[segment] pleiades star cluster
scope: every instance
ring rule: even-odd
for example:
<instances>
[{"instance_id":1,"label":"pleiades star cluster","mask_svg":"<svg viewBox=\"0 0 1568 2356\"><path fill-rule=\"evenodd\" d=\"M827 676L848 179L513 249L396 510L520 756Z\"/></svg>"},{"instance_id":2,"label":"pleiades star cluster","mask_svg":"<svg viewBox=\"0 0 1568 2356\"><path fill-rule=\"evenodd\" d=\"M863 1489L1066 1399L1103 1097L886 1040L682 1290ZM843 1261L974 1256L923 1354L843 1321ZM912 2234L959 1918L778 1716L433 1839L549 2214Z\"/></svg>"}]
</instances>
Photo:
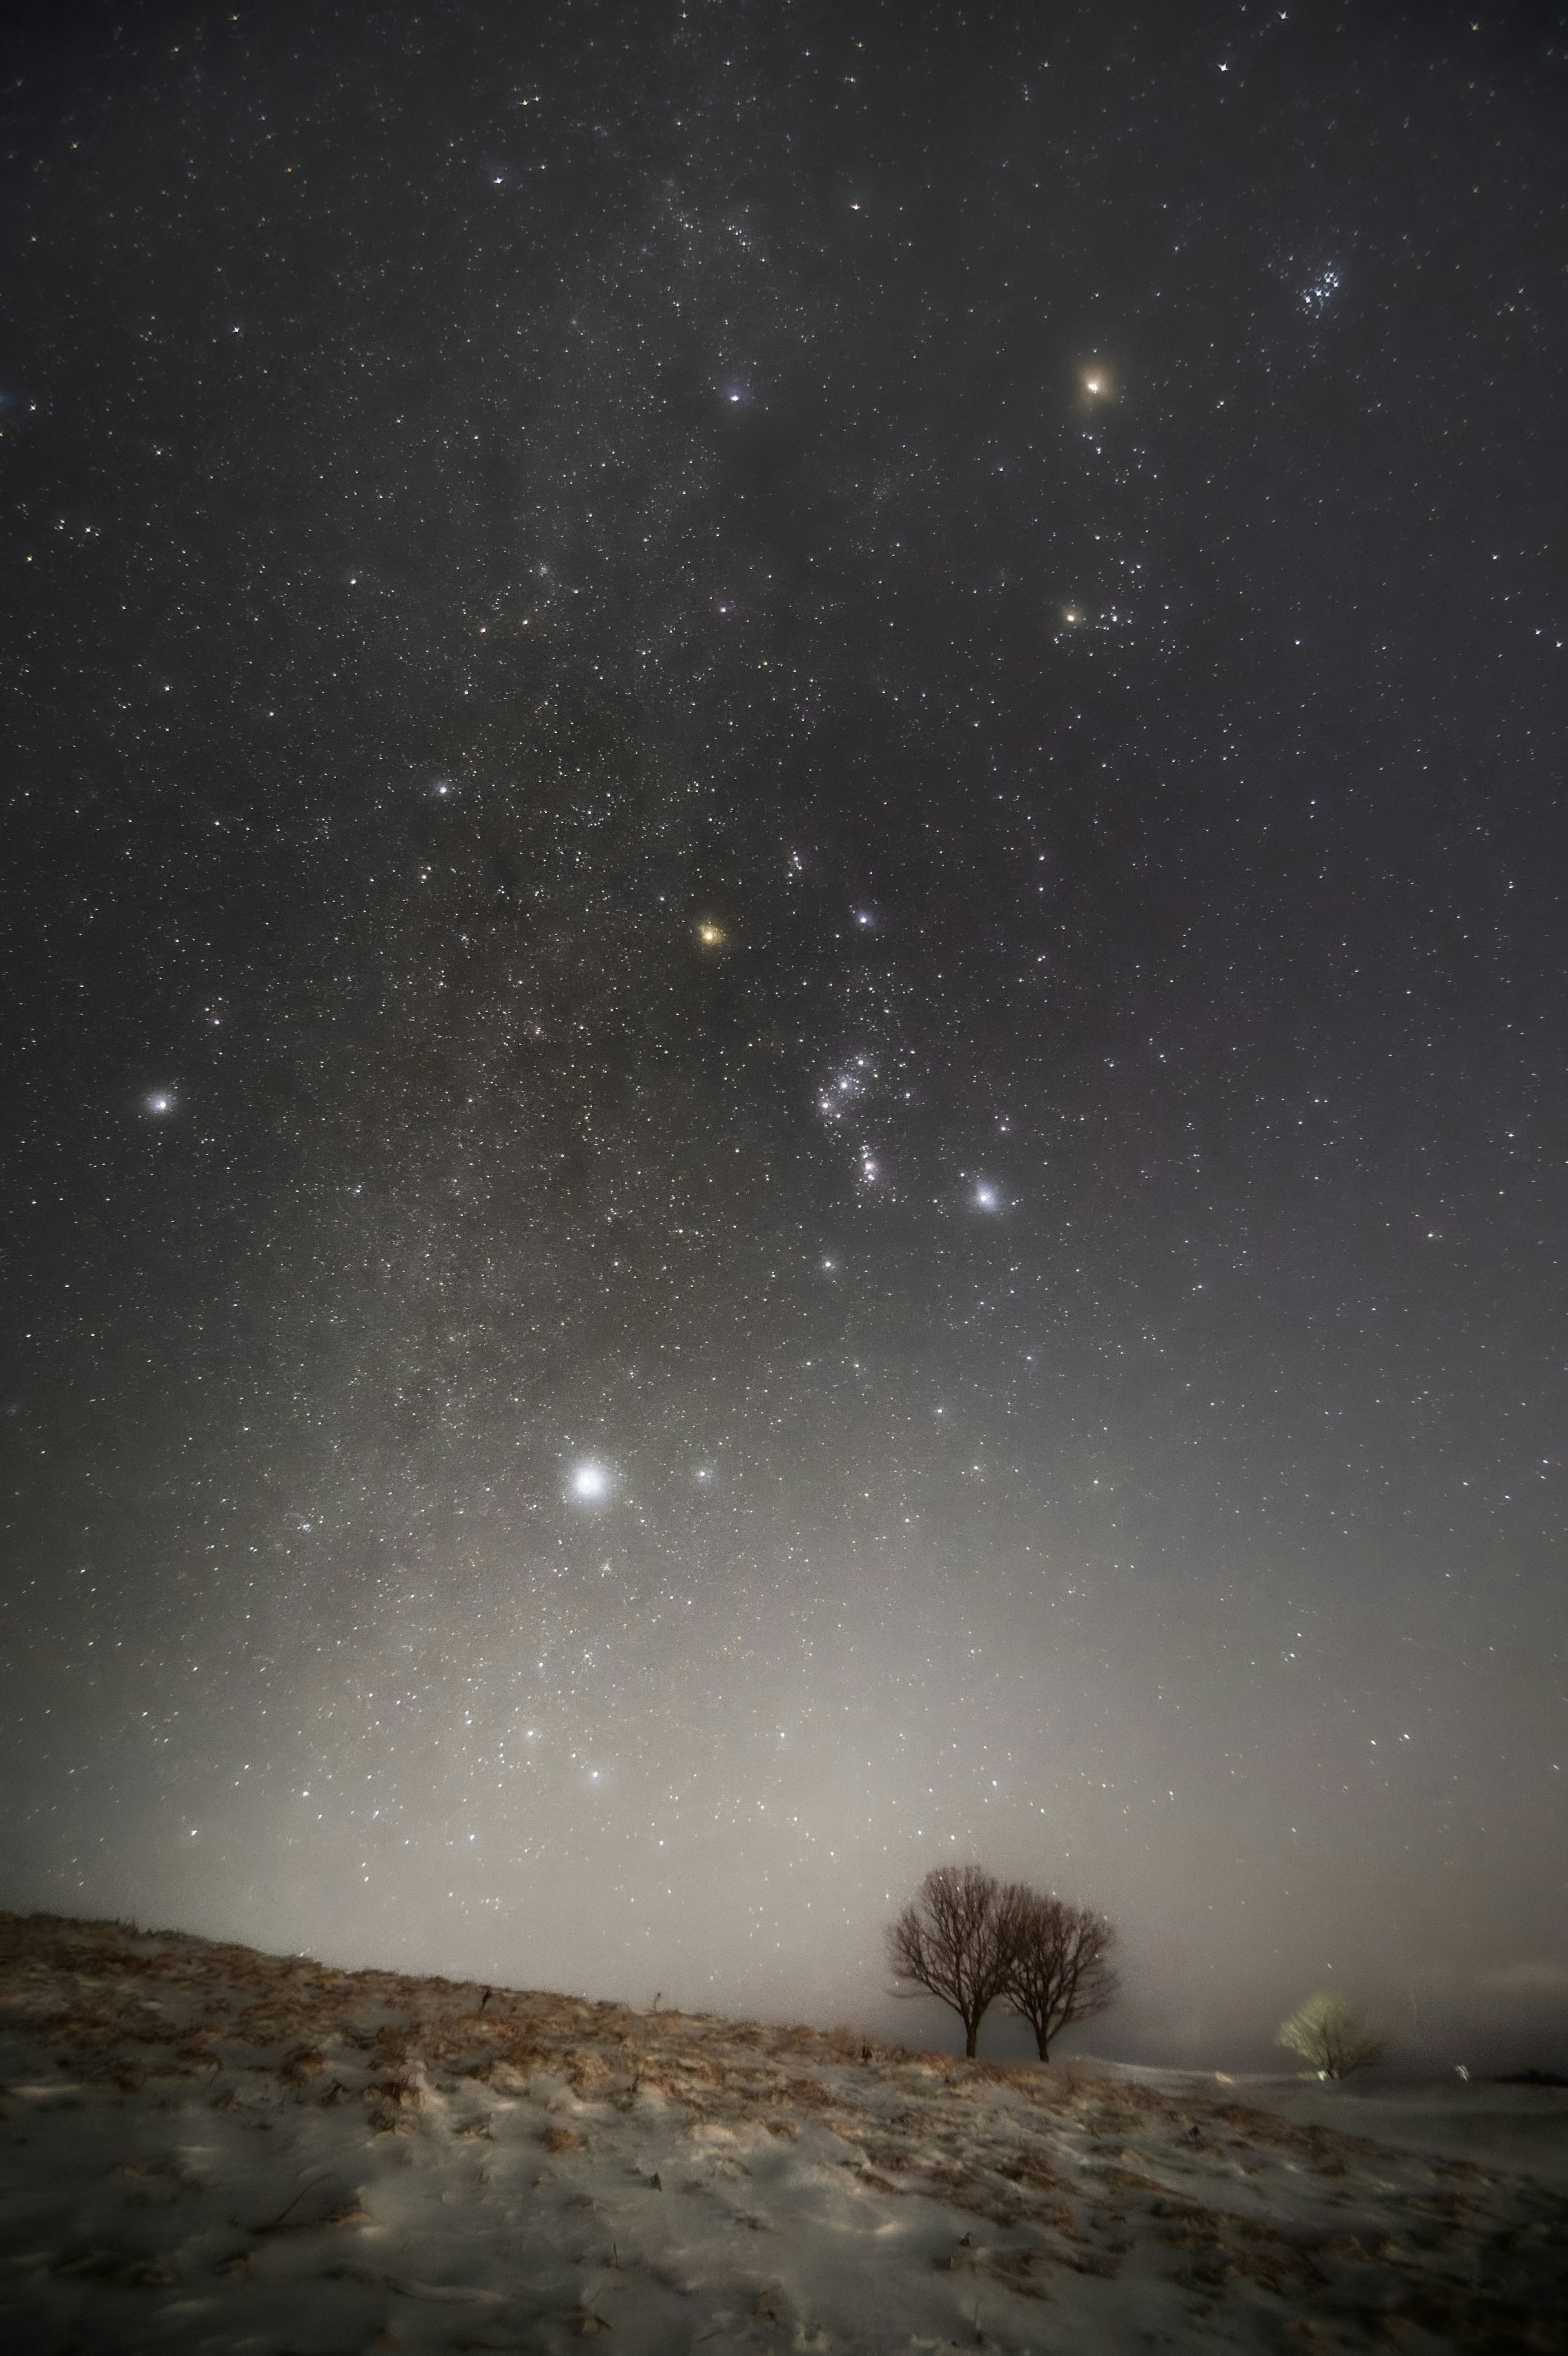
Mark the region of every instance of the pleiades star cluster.
<instances>
[{"instance_id":1,"label":"pleiades star cluster","mask_svg":"<svg viewBox=\"0 0 1568 2356\"><path fill-rule=\"evenodd\" d=\"M7 799L3 1903L134 1917L357 1962L942 2035L887 1995L879 1928L932 1863L977 1858L1117 1918L1126 1997L1094 2033L1106 2051L1221 2062L1265 2059L1280 2013L1327 1984L1433 2065L1562 2058L1568 2024L1563 1875L1563 973L1565 20L1552 6L500 5L35 11L11 35L3 96Z\"/></svg>"}]
</instances>

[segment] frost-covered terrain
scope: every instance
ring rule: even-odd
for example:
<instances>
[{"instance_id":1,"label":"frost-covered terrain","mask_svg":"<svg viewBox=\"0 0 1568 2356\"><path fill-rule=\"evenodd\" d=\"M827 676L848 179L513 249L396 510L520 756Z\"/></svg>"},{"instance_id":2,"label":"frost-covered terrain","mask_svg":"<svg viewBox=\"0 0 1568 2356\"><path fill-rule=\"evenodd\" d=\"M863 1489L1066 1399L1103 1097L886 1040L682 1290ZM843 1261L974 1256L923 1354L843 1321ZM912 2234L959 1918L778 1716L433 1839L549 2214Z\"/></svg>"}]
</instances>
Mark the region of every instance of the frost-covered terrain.
<instances>
[{"instance_id":1,"label":"frost-covered terrain","mask_svg":"<svg viewBox=\"0 0 1568 2356\"><path fill-rule=\"evenodd\" d=\"M1102 2351L1243 2347L1563 2350L1568 2202L1526 2176L1345 2134L1234 2101L1212 2080L1168 2092L1115 2067L971 2064L820 2033L367 1972L104 1924L0 1916L4 2098L0 2343L21 2351L200 2351L552 2350L603 2333L629 2356L712 2344L765 2350Z\"/></svg>"},{"instance_id":2,"label":"frost-covered terrain","mask_svg":"<svg viewBox=\"0 0 1568 2356\"><path fill-rule=\"evenodd\" d=\"M1488 2169L1528 2175L1562 2192L1568 2193L1568 2088L1534 2087L1484 2080L1402 2083L1381 2072L1336 2086L1298 2080L1235 2080L1238 2100L1257 2104L1299 2125L1321 2125L1424 2153L1472 2160Z\"/></svg>"}]
</instances>

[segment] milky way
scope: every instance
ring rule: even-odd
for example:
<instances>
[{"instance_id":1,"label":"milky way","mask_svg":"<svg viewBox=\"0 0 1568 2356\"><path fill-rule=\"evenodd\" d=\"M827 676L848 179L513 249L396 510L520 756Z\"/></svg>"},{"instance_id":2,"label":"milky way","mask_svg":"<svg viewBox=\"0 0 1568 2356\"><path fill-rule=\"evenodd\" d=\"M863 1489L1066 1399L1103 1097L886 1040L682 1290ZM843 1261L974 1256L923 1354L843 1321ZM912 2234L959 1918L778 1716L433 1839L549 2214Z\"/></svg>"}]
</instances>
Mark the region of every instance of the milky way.
<instances>
[{"instance_id":1,"label":"milky way","mask_svg":"<svg viewBox=\"0 0 1568 2356\"><path fill-rule=\"evenodd\" d=\"M1104 2051L1246 2061L1314 1986L1343 1986L1429 2062L1561 2051L1561 1637L1563 847L1563 39L1527 10L574 8L179 13L31 34L6 98L8 305L0 433L8 498L11 1105L4 1902L160 1919L278 1948L689 2004L913 2027L885 1994L878 1927L932 1862L976 1857L1116 1915L1127 1984Z\"/></svg>"}]
</instances>

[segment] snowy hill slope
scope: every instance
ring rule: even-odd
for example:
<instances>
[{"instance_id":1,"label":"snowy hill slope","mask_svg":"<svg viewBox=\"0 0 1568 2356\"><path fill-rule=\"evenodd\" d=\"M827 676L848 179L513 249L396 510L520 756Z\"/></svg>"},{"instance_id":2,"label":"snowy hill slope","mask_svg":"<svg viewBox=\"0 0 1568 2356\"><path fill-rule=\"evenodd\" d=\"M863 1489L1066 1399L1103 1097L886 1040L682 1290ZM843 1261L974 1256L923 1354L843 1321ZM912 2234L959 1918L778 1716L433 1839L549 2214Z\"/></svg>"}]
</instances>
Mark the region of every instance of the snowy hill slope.
<instances>
[{"instance_id":1,"label":"snowy hill slope","mask_svg":"<svg viewBox=\"0 0 1568 2356\"><path fill-rule=\"evenodd\" d=\"M862 2044L859 2039L329 1966L105 1923L0 1915L0 2342L18 2351L238 2351L293 2356L364 2350L559 2350L600 2334L635 2356L713 2344L765 2351L1138 2351L1224 2346L1307 2351L1365 2346L1370 2329L1409 2350L1568 2350L1563 2296L1568 2202L1529 2179L1305 2126L1221 2100L1164 2095L1110 2066L1002 2067Z\"/></svg>"}]
</instances>

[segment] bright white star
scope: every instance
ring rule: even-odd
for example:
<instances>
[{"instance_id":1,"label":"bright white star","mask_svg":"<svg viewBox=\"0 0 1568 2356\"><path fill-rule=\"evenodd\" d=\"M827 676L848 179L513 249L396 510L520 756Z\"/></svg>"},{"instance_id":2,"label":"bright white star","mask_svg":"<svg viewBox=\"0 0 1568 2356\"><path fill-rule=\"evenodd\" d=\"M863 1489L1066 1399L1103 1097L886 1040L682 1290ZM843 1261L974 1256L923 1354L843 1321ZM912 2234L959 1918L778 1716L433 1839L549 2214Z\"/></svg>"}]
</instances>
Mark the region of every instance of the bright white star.
<instances>
[{"instance_id":1,"label":"bright white star","mask_svg":"<svg viewBox=\"0 0 1568 2356\"><path fill-rule=\"evenodd\" d=\"M571 1495L581 1502L593 1503L602 1501L609 1495L611 1488L611 1476L604 1467L593 1462L586 1462L575 1467L571 1474L570 1488Z\"/></svg>"}]
</instances>

